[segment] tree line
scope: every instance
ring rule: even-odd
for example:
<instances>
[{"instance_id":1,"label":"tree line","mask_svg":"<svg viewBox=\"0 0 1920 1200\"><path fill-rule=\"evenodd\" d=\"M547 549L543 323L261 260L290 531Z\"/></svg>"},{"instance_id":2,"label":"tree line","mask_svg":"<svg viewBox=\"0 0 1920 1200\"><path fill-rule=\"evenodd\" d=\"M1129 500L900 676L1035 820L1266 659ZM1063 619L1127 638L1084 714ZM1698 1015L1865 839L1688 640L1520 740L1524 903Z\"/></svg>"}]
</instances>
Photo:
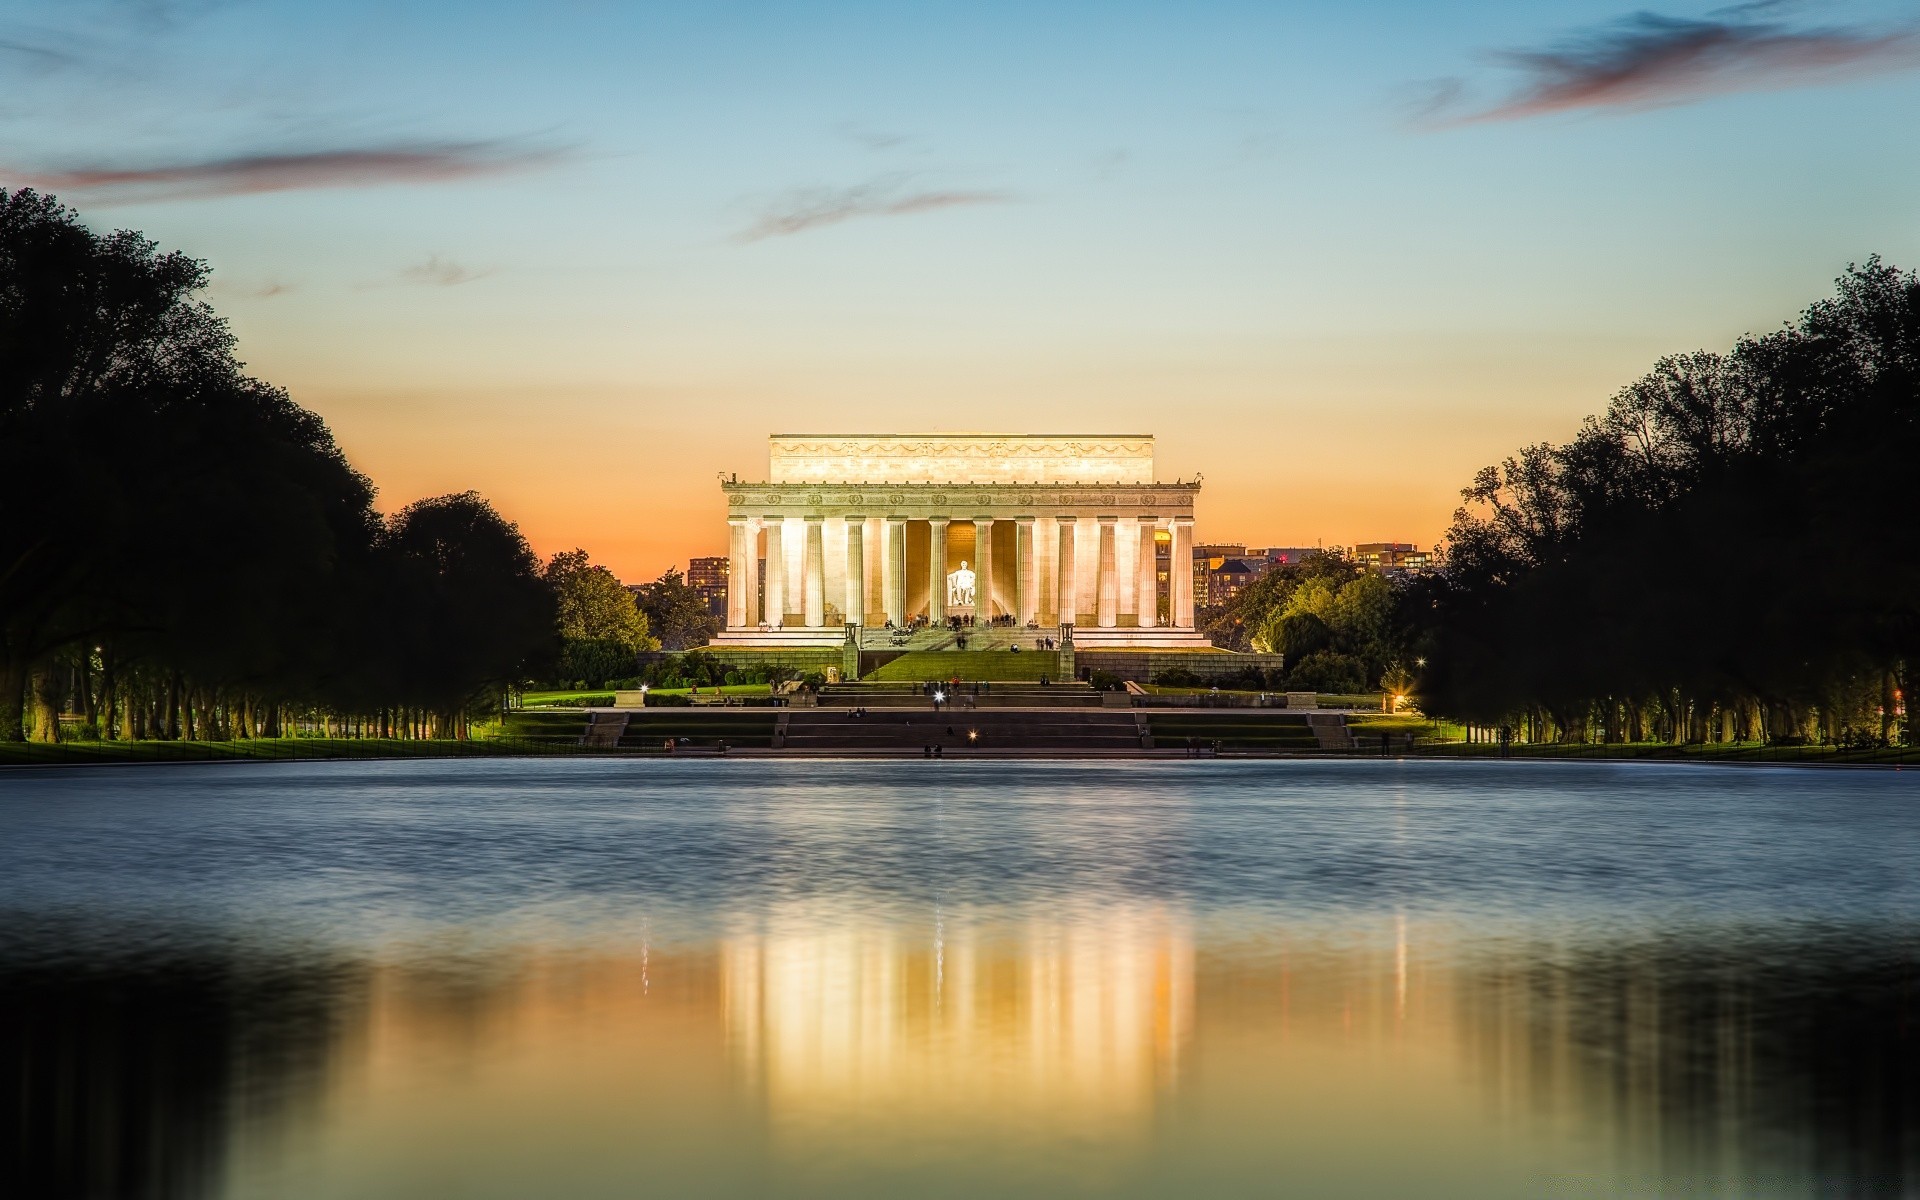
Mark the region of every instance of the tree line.
<instances>
[{"instance_id":1,"label":"tree line","mask_svg":"<svg viewBox=\"0 0 1920 1200\"><path fill-rule=\"evenodd\" d=\"M714 627L702 601L675 571L633 591L577 548L541 564L516 526L473 491L423 500L383 516L370 482L349 464L322 419L246 371L229 326L198 295L210 281L207 265L129 231L96 233L54 198L23 189L0 199L0 740L56 740L66 712L85 736L127 740L273 737L298 732L338 736L461 737L511 689L531 681L635 674L640 657L666 643L675 650L703 642Z\"/></svg>"},{"instance_id":2,"label":"tree line","mask_svg":"<svg viewBox=\"0 0 1920 1200\"><path fill-rule=\"evenodd\" d=\"M1920 280L1875 258L1842 274L1836 291L1775 332L1741 338L1729 350L1664 357L1563 444L1530 446L1475 478L1448 534L1444 570L1411 591L1404 621L1420 647L1419 693L1428 710L1542 740L1673 741L1813 740L1916 744L1912 704L1920 660Z\"/></svg>"}]
</instances>

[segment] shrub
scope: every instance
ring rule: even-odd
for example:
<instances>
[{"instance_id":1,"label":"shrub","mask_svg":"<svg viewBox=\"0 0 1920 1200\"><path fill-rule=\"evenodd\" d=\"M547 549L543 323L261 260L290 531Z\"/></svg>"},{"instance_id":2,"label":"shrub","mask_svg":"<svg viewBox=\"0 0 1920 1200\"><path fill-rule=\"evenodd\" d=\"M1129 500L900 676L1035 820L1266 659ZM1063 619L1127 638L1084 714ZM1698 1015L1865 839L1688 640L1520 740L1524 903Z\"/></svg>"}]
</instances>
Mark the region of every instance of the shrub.
<instances>
[{"instance_id":1,"label":"shrub","mask_svg":"<svg viewBox=\"0 0 1920 1200\"><path fill-rule=\"evenodd\" d=\"M1357 657L1332 651L1322 651L1310 655L1298 663L1287 676L1287 687L1293 690L1338 693L1359 693L1365 690L1364 666Z\"/></svg>"}]
</instances>

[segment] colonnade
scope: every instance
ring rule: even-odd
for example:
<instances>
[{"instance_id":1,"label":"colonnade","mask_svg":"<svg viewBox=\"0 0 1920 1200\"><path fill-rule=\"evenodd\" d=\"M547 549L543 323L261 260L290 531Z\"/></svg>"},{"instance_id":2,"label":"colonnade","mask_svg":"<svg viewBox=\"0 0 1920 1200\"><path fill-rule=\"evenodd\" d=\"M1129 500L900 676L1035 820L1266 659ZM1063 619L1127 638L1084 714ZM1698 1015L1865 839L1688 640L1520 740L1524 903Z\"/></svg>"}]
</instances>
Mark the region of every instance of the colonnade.
<instances>
[{"instance_id":1,"label":"colonnade","mask_svg":"<svg viewBox=\"0 0 1920 1200\"><path fill-rule=\"evenodd\" d=\"M953 616L947 604L950 528L958 522L973 526L976 622L1011 615L1017 623L1193 630L1192 555L1194 522L1190 515L1120 514L1090 516L1025 514L914 518L928 524L927 604L908 613L908 516L873 517L857 513L730 516L728 629L825 627L830 601L847 624L900 626L922 613L934 624ZM1156 545L1162 531L1169 537L1167 616L1160 617ZM993 529L1000 523L1012 524L1012 564L995 562ZM765 580L758 578L764 552Z\"/></svg>"}]
</instances>

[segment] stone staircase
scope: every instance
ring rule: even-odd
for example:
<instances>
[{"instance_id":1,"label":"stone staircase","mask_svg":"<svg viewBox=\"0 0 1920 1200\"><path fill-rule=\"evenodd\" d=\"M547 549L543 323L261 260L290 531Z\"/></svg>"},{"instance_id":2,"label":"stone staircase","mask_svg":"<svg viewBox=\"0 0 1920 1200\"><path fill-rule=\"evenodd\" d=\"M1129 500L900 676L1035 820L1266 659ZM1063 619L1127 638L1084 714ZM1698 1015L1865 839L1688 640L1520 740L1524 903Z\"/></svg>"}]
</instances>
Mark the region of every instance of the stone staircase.
<instances>
[{"instance_id":1,"label":"stone staircase","mask_svg":"<svg viewBox=\"0 0 1920 1200\"><path fill-rule=\"evenodd\" d=\"M1103 704L1101 694L1083 682L1050 683L1001 682L977 685L963 681L941 706L943 711L961 713L979 710L1020 708L1073 709L1099 708ZM819 694L818 707L844 710L850 708L886 709L911 708L932 712L934 701L929 689L949 691L948 685L915 683L828 684Z\"/></svg>"},{"instance_id":2,"label":"stone staircase","mask_svg":"<svg viewBox=\"0 0 1920 1200\"><path fill-rule=\"evenodd\" d=\"M939 745L944 753L964 754L969 751L1096 752L1136 752L1143 747L1143 731L1131 711L1069 708L1039 711L911 709L870 704L865 716L855 716L850 709L795 710L786 714L781 749L923 755L926 747Z\"/></svg>"},{"instance_id":3,"label":"stone staircase","mask_svg":"<svg viewBox=\"0 0 1920 1200\"><path fill-rule=\"evenodd\" d=\"M1356 743L1349 728L1344 714L1322 713L1310 713L1305 717L1322 750L1350 751L1356 748Z\"/></svg>"},{"instance_id":4,"label":"stone staircase","mask_svg":"<svg viewBox=\"0 0 1920 1200\"><path fill-rule=\"evenodd\" d=\"M629 715L625 712L594 711L589 716L588 724L580 743L583 747L610 749L618 747L628 725Z\"/></svg>"}]
</instances>

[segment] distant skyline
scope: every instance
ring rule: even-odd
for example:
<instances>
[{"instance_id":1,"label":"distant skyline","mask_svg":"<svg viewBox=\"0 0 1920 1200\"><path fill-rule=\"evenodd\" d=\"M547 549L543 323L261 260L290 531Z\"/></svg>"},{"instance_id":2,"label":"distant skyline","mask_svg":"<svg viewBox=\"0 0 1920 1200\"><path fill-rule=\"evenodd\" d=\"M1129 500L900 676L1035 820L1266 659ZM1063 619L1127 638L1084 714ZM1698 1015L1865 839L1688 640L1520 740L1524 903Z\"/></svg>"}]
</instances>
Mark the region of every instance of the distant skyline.
<instances>
[{"instance_id":1,"label":"distant skyline","mask_svg":"<svg viewBox=\"0 0 1920 1200\"><path fill-rule=\"evenodd\" d=\"M1532 442L1564 439L1658 357L1774 329L1869 253L1920 266L1920 6L1888 3L1687 5L1639 13L1619 4L945 4L293 3L289 0L16 0L0 18L0 184L53 191L98 227L129 227L207 260L250 369L323 416L391 512L424 495L478 489L547 553L580 544L631 582L725 549L718 473L764 471L766 434L793 431L1151 431L1167 478L1204 473L1201 538L1264 545L1437 540L1474 471Z\"/></svg>"}]
</instances>

